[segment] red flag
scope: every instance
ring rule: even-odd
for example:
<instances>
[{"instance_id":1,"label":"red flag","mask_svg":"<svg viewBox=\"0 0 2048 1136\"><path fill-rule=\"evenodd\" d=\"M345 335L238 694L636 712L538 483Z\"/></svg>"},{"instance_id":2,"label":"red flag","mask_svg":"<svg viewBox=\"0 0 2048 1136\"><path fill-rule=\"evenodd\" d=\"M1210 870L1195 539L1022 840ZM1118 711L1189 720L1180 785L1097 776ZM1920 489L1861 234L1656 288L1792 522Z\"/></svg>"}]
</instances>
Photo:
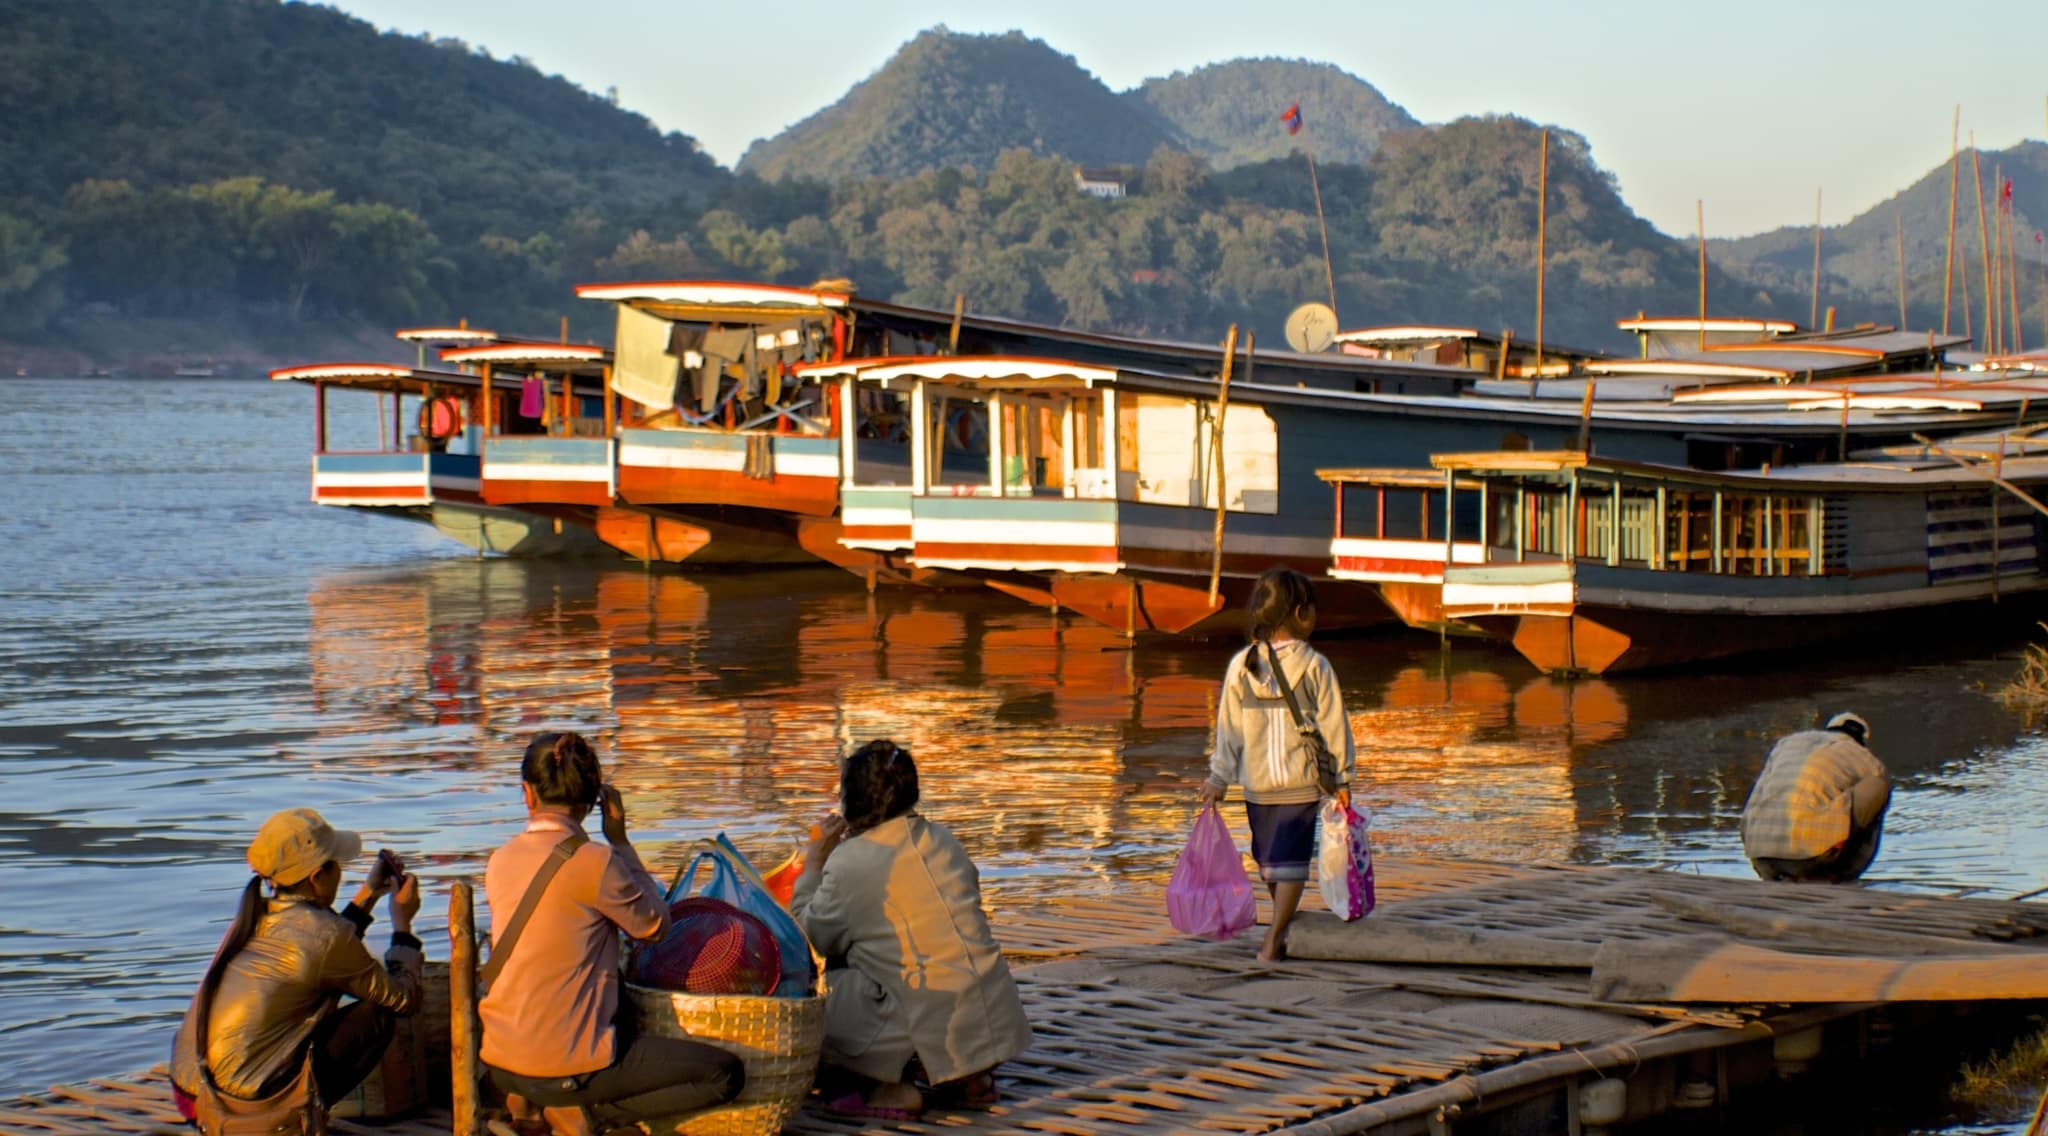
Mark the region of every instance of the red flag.
<instances>
[{"instance_id":1,"label":"red flag","mask_svg":"<svg viewBox=\"0 0 2048 1136\"><path fill-rule=\"evenodd\" d=\"M2000 202L2002 207L2010 211L2013 206L2013 184L2011 178L2006 178L2000 192Z\"/></svg>"},{"instance_id":2,"label":"red flag","mask_svg":"<svg viewBox=\"0 0 2048 1136\"><path fill-rule=\"evenodd\" d=\"M1291 105L1280 117L1290 136L1298 134L1302 128L1303 124L1301 113L1298 102Z\"/></svg>"}]
</instances>

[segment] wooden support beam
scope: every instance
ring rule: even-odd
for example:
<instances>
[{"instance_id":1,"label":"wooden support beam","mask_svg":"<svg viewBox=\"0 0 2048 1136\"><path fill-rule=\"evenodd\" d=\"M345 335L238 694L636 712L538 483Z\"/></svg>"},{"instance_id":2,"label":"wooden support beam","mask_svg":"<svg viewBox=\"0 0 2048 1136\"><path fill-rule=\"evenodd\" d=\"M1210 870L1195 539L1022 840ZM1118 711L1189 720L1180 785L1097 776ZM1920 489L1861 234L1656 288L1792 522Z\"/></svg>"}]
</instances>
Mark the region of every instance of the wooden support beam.
<instances>
[{"instance_id":1,"label":"wooden support beam","mask_svg":"<svg viewBox=\"0 0 2048 1136\"><path fill-rule=\"evenodd\" d=\"M473 887L467 880L456 882L451 890L449 915L451 1024L450 1031L452 1082L452 1136L480 1136L483 1128L479 1096L480 1080L480 1024L477 1014L477 947Z\"/></svg>"},{"instance_id":2,"label":"wooden support beam","mask_svg":"<svg viewBox=\"0 0 2048 1136\"><path fill-rule=\"evenodd\" d=\"M1596 998L1617 1001L1742 1003L1844 1003L1930 1001L2032 1000L2048 998L2048 952L2014 949L1998 955L1976 954L1920 957L1911 959L1799 954L1750 946L1711 936L1678 936L1655 940L1610 940L1599 947L1593 967L1592 992Z\"/></svg>"}]
</instances>

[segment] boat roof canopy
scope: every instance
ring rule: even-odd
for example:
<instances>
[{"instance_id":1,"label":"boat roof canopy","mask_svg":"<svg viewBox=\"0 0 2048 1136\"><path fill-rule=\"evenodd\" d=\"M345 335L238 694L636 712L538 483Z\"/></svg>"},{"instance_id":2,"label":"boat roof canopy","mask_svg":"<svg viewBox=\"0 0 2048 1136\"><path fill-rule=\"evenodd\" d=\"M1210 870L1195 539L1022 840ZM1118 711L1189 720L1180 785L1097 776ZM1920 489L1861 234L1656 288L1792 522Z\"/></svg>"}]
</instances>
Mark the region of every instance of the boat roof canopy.
<instances>
[{"instance_id":1,"label":"boat roof canopy","mask_svg":"<svg viewBox=\"0 0 2048 1136\"><path fill-rule=\"evenodd\" d=\"M960 385L990 387L1092 386L1114 381L1120 372L1115 368L1081 364L1062 360L1009 356L944 356L901 361L862 369L857 373L860 380L886 383L900 379L928 379Z\"/></svg>"},{"instance_id":2,"label":"boat roof canopy","mask_svg":"<svg viewBox=\"0 0 2048 1136\"><path fill-rule=\"evenodd\" d=\"M404 341L431 344L488 343L500 338L493 331L462 326L447 327L436 326L432 327L402 328L393 333L396 338Z\"/></svg>"},{"instance_id":3,"label":"boat roof canopy","mask_svg":"<svg viewBox=\"0 0 2048 1136\"><path fill-rule=\"evenodd\" d=\"M445 349L439 353L443 361L472 364L495 364L539 370L599 374L610 361L610 351L597 345L535 342L501 342L486 345Z\"/></svg>"},{"instance_id":4,"label":"boat roof canopy","mask_svg":"<svg viewBox=\"0 0 2048 1136\"><path fill-rule=\"evenodd\" d=\"M576 286L578 298L624 304L670 320L698 322L730 318L742 322L825 314L846 308L851 299L851 292L796 288L741 282L717 281L668 281L587 284Z\"/></svg>"},{"instance_id":5,"label":"boat roof canopy","mask_svg":"<svg viewBox=\"0 0 2048 1136\"><path fill-rule=\"evenodd\" d=\"M1702 331L1710 333L1753 332L1760 336L1792 334L1798 331L1798 325L1792 321L1751 318L1708 318L1704 320L1695 317L1659 317L1616 320L1616 328L1634 333Z\"/></svg>"}]
</instances>

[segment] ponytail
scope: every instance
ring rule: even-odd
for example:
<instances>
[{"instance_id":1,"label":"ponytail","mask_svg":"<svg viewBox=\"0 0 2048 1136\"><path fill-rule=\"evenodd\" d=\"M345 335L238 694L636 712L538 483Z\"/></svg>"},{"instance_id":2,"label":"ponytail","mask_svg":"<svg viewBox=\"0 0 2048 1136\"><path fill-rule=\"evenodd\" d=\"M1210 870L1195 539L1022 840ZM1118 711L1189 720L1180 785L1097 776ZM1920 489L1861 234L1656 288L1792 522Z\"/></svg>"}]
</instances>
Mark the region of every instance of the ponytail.
<instances>
[{"instance_id":1,"label":"ponytail","mask_svg":"<svg viewBox=\"0 0 2048 1136\"><path fill-rule=\"evenodd\" d=\"M254 936L258 925L266 909L262 891L263 877L252 875L241 896L236 914L215 953L202 982L202 990L211 990L218 984L229 961L245 947Z\"/></svg>"}]
</instances>

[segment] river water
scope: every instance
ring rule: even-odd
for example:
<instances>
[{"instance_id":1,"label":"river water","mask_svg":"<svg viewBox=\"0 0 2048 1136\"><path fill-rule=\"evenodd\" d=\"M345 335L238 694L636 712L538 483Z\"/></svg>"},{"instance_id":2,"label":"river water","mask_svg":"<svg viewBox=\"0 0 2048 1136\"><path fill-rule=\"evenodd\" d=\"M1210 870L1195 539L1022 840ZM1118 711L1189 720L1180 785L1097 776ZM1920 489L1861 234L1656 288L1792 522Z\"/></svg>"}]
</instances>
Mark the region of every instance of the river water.
<instances>
[{"instance_id":1,"label":"river water","mask_svg":"<svg viewBox=\"0 0 2048 1136\"><path fill-rule=\"evenodd\" d=\"M539 728L575 728L596 737L651 861L669 865L685 842L724 830L759 860L779 860L832 799L836 755L864 739L892 735L918 755L929 813L953 826L979 862L992 898L1111 893L1129 881L1164 878L1189 823L1225 644L1149 642L1128 650L1112 632L1053 619L997 594L867 592L835 569L692 577L580 565L481 560L422 526L309 504L312 393L295 384L81 380L0 384L0 1094L140 1068L164 1057L170 1031L247 875L240 854L255 826L274 809L307 804L413 861L431 882L471 872L522 823L516 764L524 739ZM1885 888L2007 896L2048 886L2048 738L1991 696L2013 673L2030 624L1975 637L1805 660L1777 658L1698 673L1561 682L1541 677L1506 649L1395 633L1321 642L1343 684L1380 851L1540 862L1621 863L1740 877L1738 809L1772 739L1839 708L1862 712L1898 784L1873 882ZM377 420L364 395L357 408L337 397L334 446L375 444ZM443 900L435 889L420 920L431 952L445 954Z\"/></svg>"}]
</instances>

